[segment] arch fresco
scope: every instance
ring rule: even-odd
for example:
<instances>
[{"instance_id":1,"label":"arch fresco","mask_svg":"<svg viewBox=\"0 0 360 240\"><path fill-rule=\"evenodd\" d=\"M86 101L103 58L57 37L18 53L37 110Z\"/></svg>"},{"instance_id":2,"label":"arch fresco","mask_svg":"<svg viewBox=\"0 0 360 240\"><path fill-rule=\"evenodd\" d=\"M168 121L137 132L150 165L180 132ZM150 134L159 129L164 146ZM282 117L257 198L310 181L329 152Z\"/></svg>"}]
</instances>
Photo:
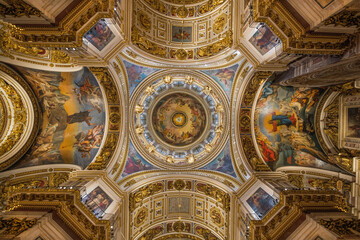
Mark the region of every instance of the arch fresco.
<instances>
[{"instance_id":1,"label":"arch fresco","mask_svg":"<svg viewBox=\"0 0 360 240\"><path fill-rule=\"evenodd\" d=\"M305 88L283 87L270 82L266 82L261 91L257 103L255 111L255 131L257 144L264 160L271 169L275 170L280 167L289 166L296 166L320 168L325 170L340 171L340 169L326 162L327 157L322 150L317 140L314 127L315 115L317 104L325 90L322 88Z\"/></svg>"},{"instance_id":2,"label":"arch fresco","mask_svg":"<svg viewBox=\"0 0 360 240\"><path fill-rule=\"evenodd\" d=\"M19 168L47 164L75 164L85 168L93 160L99 149L104 134L105 116L105 111L103 98L103 94L95 77L87 68L74 72L54 72L39 70L16 66L12 66L16 71L20 73L33 89L40 104L42 115L41 129L35 141L30 149L20 161L15 164L12 168Z\"/></svg>"}]
</instances>

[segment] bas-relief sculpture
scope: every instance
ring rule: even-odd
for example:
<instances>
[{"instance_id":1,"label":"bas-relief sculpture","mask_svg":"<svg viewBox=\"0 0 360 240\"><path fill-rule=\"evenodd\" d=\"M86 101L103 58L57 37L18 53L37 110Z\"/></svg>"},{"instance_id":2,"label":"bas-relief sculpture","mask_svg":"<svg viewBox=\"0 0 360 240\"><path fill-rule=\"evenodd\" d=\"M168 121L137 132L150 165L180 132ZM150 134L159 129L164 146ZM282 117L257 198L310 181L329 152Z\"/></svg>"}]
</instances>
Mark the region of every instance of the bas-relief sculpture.
<instances>
[{"instance_id":1,"label":"bas-relief sculpture","mask_svg":"<svg viewBox=\"0 0 360 240\"><path fill-rule=\"evenodd\" d=\"M159 69L150 68L142 66L139 66L124 60L123 62L125 66L127 74L129 85L129 94L131 95L133 91L140 82L147 77L153 73L159 70Z\"/></svg>"},{"instance_id":2,"label":"bas-relief sculpture","mask_svg":"<svg viewBox=\"0 0 360 240\"><path fill-rule=\"evenodd\" d=\"M129 146L128 155L126 164L123 172L121 176L122 178L137 172L139 172L147 170L152 170L157 169L157 168L153 166L141 157L139 153L137 153L137 152L131 142L130 141Z\"/></svg>"},{"instance_id":3,"label":"bas-relief sculpture","mask_svg":"<svg viewBox=\"0 0 360 240\"><path fill-rule=\"evenodd\" d=\"M95 26L88 31L84 36L86 39L100 51L107 46L110 42L115 36L108 26L104 19L100 19L95 25Z\"/></svg>"},{"instance_id":4,"label":"bas-relief sculpture","mask_svg":"<svg viewBox=\"0 0 360 240\"><path fill-rule=\"evenodd\" d=\"M235 178L237 178L232 162L230 146L229 142L228 142L225 147L223 151L221 152L217 158L207 165L200 169L208 170L217 171L231 176Z\"/></svg>"},{"instance_id":5,"label":"bas-relief sculpture","mask_svg":"<svg viewBox=\"0 0 360 240\"><path fill-rule=\"evenodd\" d=\"M86 68L76 72L51 72L13 66L20 73L33 89L37 97L41 107L42 113L42 123L41 130L30 150L13 168L17 168L47 164L57 164L61 163L74 164L78 165L84 168L91 162L97 153L101 143L105 121L105 115L103 103L103 95L95 78L91 72Z\"/></svg>"},{"instance_id":6,"label":"bas-relief sculpture","mask_svg":"<svg viewBox=\"0 0 360 240\"><path fill-rule=\"evenodd\" d=\"M210 76L218 82L224 90L230 99L231 97L231 95L232 87L235 75L239 66L240 65L236 64L227 68L218 69L214 70L208 70L202 71L205 73Z\"/></svg>"},{"instance_id":7,"label":"bas-relief sculpture","mask_svg":"<svg viewBox=\"0 0 360 240\"><path fill-rule=\"evenodd\" d=\"M314 116L317 103L325 89L317 88L303 88L283 87L267 82L264 86L258 100L255 112L255 130L258 145L263 158L272 170L285 166L297 166L321 168L328 170L338 171L339 169L325 162L326 158L316 138L314 127Z\"/></svg>"}]
</instances>

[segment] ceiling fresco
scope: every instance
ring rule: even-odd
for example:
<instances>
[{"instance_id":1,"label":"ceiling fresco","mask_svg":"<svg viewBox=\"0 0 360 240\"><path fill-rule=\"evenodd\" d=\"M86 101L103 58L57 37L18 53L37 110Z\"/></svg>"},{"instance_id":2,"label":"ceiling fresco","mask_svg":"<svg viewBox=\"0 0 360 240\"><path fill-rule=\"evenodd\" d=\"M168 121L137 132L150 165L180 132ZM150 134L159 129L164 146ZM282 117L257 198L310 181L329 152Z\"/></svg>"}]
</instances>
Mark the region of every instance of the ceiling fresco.
<instances>
[{"instance_id":1,"label":"ceiling fresco","mask_svg":"<svg viewBox=\"0 0 360 240\"><path fill-rule=\"evenodd\" d=\"M134 64L125 60L123 60L124 65L126 69L129 86L129 94L131 95L133 91L140 82L145 78L155 72L159 70L160 69L151 68Z\"/></svg>"},{"instance_id":2,"label":"ceiling fresco","mask_svg":"<svg viewBox=\"0 0 360 240\"><path fill-rule=\"evenodd\" d=\"M104 134L105 116L103 98L103 94L96 79L92 73L86 68L76 72L51 72L15 66L11 66L19 72L30 85L34 91L40 104L42 115L42 121L41 130L31 148L23 158L12 168L18 168L48 164L70 163L78 165L84 168L91 163L98 151Z\"/></svg>"},{"instance_id":3,"label":"ceiling fresco","mask_svg":"<svg viewBox=\"0 0 360 240\"><path fill-rule=\"evenodd\" d=\"M320 227L325 222L346 222L346 228L360 225L359 177L360 161L360 81L358 76L360 63L360 4L355 0L265 0L0 0L0 239L45 239L211 240L298 239L297 233L304 239L353 239L359 229L350 229L348 235L333 235L329 226Z\"/></svg>"},{"instance_id":4,"label":"ceiling fresco","mask_svg":"<svg viewBox=\"0 0 360 240\"><path fill-rule=\"evenodd\" d=\"M239 63L232 66L225 68L218 69L212 70L203 70L203 72L210 76L218 82L224 90L230 99L231 97L232 88L234 80L235 77L240 63Z\"/></svg>"},{"instance_id":5,"label":"ceiling fresco","mask_svg":"<svg viewBox=\"0 0 360 240\"><path fill-rule=\"evenodd\" d=\"M201 168L201 169L206 170L208 170L220 172L233 177L238 178L233 165L230 146L230 143L227 143L223 151L216 158L216 159L211 162L207 165Z\"/></svg>"},{"instance_id":6,"label":"ceiling fresco","mask_svg":"<svg viewBox=\"0 0 360 240\"><path fill-rule=\"evenodd\" d=\"M122 173L121 178L123 178L132 174L143 171L149 170L153 170L158 169L158 168L152 165L145 160L136 150L131 142L129 144L128 154L126 162L125 167Z\"/></svg>"},{"instance_id":7,"label":"ceiling fresco","mask_svg":"<svg viewBox=\"0 0 360 240\"><path fill-rule=\"evenodd\" d=\"M150 124L154 127L155 133L159 136L161 140L165 141L167 144L177 146L185 146L194 143L204 132L206 125L206 113L202 104L195 98L190 95L182 93L174 93L165 96L158 101L152 111L152 116L150 116L152 121Z\"/></svg>"},{"instance_id":8,"label":"ceiling fresco","mask_svg":"<svg viewBox=\"0 0 360 240\"><path fill-rule=\"evenodd\" d=\"M257 142L263 158L268 165L274 170L281 167L288 166L298 166L318 168L335 171L341 171L338 168L326 162L327 157L322 150L316 137L314 125L316 106L325 89L320 88L302 88L284 87L267 82L262 89L260 96L257 102L255 113L255 129Z\"/></svg>"}]
</instances>

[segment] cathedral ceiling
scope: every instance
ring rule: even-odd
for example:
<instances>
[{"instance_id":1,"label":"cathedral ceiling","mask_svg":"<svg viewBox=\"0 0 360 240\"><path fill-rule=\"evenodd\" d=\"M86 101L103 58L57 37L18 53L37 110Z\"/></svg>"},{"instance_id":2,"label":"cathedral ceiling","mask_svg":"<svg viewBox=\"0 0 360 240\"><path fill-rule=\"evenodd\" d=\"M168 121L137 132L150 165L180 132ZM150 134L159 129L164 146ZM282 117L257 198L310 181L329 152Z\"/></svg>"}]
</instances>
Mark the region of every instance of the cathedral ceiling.
<instances>
[{"instance_id":1,"label":"cathedral ceiling","mask_svg":"<svg viewBox=\"0 0 360 240\"><path fill-rule=\"evenodd\" d=\"M358 6L353 3L345 13L342 4L334 3L332 12L316 2L306 1L305 9L316 6L325 10L319 13L326 22L316 22L318 18L304 15L295 1L167 0L97 1L43 1L43 6L36 1L18 1L2 0L0 4L2 19L0 33L0 171L0 181L10 188L8 196L21 199L28 186L36 188L56 188L53 193L64 201L68 198L74 199L78 191L62 191L70 186L82 190L82 202L74 200L64 214L71 209L77 209L79 215L87 215L88 207L94 214L89 219L94 234L109 238L109 225L96 217L116 212L127 203L128 208L117 216L129 220L122 226L131 239L228 239L234 230L236 209L229 211L239 200L258 222L251 229L252 233L268 223L265 217L270 211L275 215L288 210L285 197L260 182L260 176L265 178L273 174L282 179L288 172L291 185L332 190L323 179L329 179L340 188L348 190L353 174L352 156L359 153L358 119L360 103L357 90L350 84L340 87L325 87L327 79L342 83L353 81L357 75L358 58L336 64L344 57L358 50L349 47L357 30ZM325 73L319 62L335 64L337 70L346 70L349 75ZM319 68L319 73L299 76L304 65L310 68ZM78 236L91 234L84 221ZM319 76L323 78L321 84L315 86L311 81ZM94 202L102 200L103 208L96 208ZM279 199L283 200L281 207L274 207ZM293 86L300 81L306 81L306 85ZM334 26L335 32L328 33L329 26ZM257 206L260 197L266 204ZM49 196L38 193L41 198L46 200ZM343 21L344 14L350 19L348 23ZM322 53L326 58L311 57ZM300 66L287 64L296 61ZM39 207L30 201L29 206ZM307 59L300 54L310 54ZM52 210L58 206L46 206Z\"/></svg>"}]
</instances>

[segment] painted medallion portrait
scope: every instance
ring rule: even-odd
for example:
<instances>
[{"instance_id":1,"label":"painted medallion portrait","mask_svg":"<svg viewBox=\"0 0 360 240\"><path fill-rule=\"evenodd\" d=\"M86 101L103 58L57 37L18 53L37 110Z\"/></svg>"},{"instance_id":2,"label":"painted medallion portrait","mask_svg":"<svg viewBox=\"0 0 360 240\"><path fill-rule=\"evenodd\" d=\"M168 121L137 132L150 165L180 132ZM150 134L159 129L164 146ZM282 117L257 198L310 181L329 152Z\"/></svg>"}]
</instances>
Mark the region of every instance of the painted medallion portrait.
<instances>
[{"instance_id":1,"label":"painted medallion portrait","mask_svg":"<svg viewBox=\"0 0 360 240\"><path fill-rule=\"evenodd\" d=\"M172 26L172 41L175 42L192 42L192 27L176 26Z\"/></svg>"},{"instance_id":2,"label":"painted medallion portrait","mask_svg":"<svg viewBox=\"0 0 360 240\"><path fill-rule=\"evenodd\" d=\"M265 25L262 25L249 40L252 45L263 55L270 51L272 48L279 44L277 36Z\"/></svg>"},{"instance_id":3,"label":"painted medallion portrait","mask_svg":"<svg viewBox=\"0 0 360 240\"><path fill-rule=\"evenodd\" d=\"M85 204L95 215L95 216L99 216L103 215L103 214L112 202L113 201L100 187L96 187L96 188L83 198L82 200Z\"/></svg>"},{"instance_id":4,"label":"painted medallion portrait","mask_svg":"<svg viewBox=\"0 0 360 240\"><path fill-rule=\"evenodd\" d=\"M115 36L108 26L104 19L102 19L97 22L95 26L88 31L84 36L86 39L100 51L105 47L107 46L107 45Z\"/></svg>"},{"instance_id":5,"label":"painted medallion portrait","mask_svg":"<svg viewBox=\"0 0 360 240\"><path fill-rule=\"evenodd\" d=\"M261 188L260 188L246 201L249 205L259 217L261 220L275 205L275 199L271 196L265 191Z\"/></svg>"},{"instance_id":6,"label":"painted medallion portrait","mask_svg":"<svg viewBox=\"0 0 360 240\"><path fill-rule=\"evenodd\" d=\"M188 94L180 93L174 93L164 97L157 102L153 111L152 118L152 122L155 132L160 138L160 139L169 144L177 146L184 146L194 142L203 134L206 124L206 115L203 107L198 100Z\"/></svg>"}]
</instances>

